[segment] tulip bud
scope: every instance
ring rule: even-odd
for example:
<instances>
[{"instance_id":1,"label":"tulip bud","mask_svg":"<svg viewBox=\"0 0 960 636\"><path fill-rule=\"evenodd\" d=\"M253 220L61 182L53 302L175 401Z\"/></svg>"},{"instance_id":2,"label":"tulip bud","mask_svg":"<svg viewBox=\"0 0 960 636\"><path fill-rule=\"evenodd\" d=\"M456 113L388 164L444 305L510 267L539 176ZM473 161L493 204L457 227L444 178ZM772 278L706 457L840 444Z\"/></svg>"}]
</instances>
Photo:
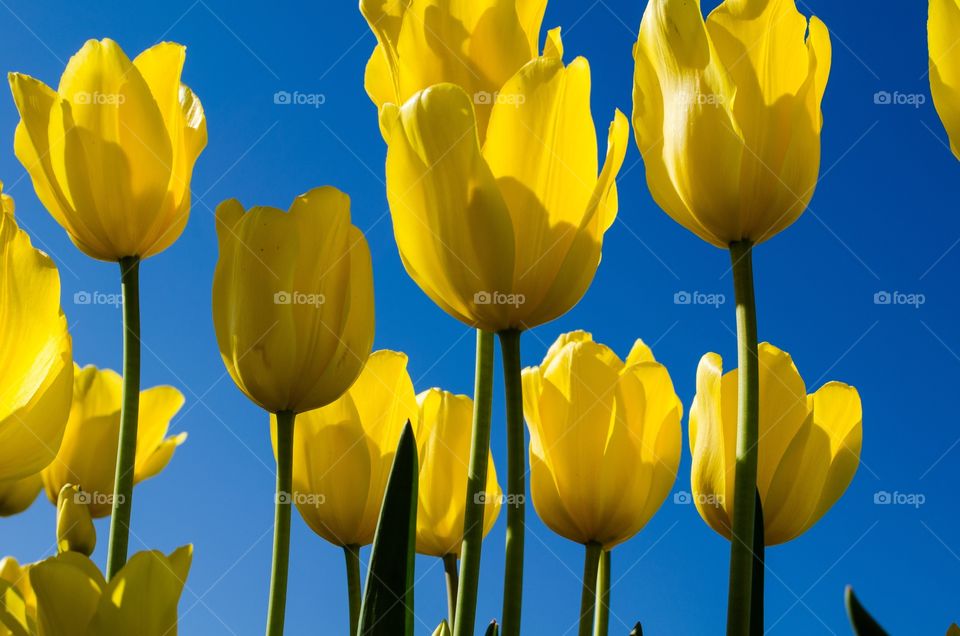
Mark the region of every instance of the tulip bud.
<instances>
[{"instance_id":1,"label":"tulip bud","mask_svg":"<svg viewBox=\"0 0 960 636\"><path fill-rule=\"evenodd\" d=\"M84 494L78 486L66 483L60 491L57 504L57 543L59 552L76 552L89 556L93 553L96 543L96 533L88 506L85 500Z\"/></svg>"}]
</instances>

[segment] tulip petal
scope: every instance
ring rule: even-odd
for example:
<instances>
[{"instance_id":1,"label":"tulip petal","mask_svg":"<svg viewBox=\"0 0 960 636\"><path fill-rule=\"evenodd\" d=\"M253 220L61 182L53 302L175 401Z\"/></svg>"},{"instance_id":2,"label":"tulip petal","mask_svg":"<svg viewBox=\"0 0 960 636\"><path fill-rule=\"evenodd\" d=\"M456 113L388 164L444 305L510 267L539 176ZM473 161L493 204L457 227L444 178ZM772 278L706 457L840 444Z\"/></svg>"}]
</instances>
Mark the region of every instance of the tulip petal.
<instances>
[{"instance_id":1,"label":"tulip petal","mask_svg":"<svg viewBox=\"0 0 960 636\"><path fill-rule=\"evenodd\" d=\"M165 445L164 438L168 430L170 422L183 405L185 400L181 392L170 386L159 386L142 391L140 397L137 445L137 465L135 469L135 482L140 482L158 473L167 464L178 442L168 446L158 458L153 455ZM166 441L174 442L174 438ZM185 435L181 441L185 440Z\"/></svg>"},{"instance_id":2,"label":"tulip petal","mask_svg":"<svg viewBox=\"0 0 960 636\"><path fill-rule=\"evenodd\" d=\"M960 51L956 49L957 35L960 31L960 4L955 0L930 0L928 25L930 81L933 100L938 113L948 133L954 155L960 160Z\"/></svg>"},{"instance_id":3,"label":"tulip petal","mask_svg":"<svg viewBox=\"0 0 960 636\"><path fill-rule=\"evenodd\" d=\"M773 479L775 471L792 440L803 425L807 415L807 400L805 384L790 355L768 343L760 343L759 348L759 363L760 409L759 418L762 423L758 451L763 459L758 465L757 484L763 497ZM737 382L737 370L730 372L733 384Z\"/></svg>"},{"instance_id":4,"label":"tulip petal","mask_svg":"<svg viewBox=\"0 0 960 636\"><path fill-rule=\"evenodd\" d=\"M107 585L103 576L92 561L80 553L66 552L36 564L29 569L30 584L36 594L39 634L56 634L60 636L90 636L89 627L97 611L102 592Z\"/></svg>"},{"instance_id":5,"label":"tulip petal","mask_svg":"<svg viewBox=\"0 0 960 636\"><path fill-rule=\"evenodd\" d=\"M0 517L11 516L22 512L29 508L36 498L42 488L42 481L39 473L34 474L20 479L0 481Z\"/></svg>"}]
</instances>

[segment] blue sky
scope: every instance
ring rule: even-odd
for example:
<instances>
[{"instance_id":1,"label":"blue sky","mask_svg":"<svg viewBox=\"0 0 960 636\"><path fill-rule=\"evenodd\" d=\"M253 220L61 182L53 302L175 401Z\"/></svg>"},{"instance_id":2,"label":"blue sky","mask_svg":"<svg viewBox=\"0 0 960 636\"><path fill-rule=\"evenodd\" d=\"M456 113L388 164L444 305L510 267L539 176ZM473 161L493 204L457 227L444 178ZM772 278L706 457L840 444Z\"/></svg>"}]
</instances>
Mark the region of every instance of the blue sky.
<instances>
[{"instance_id":1,"label":"blue sky","mask_svg":"<svg viewBox=\"0 0 960 636\"><path fill-rule=\"evenodd\" d=\"M24 72L55 85L66 61L89 38L114 37L131 56L162 39L188 45L185 80L204 101L210 142L196 165L192 219L180 241L142 266L144 385L173 384L188 398L172 429L191 434L165 473L136 489L132 546L170 550L189 541L195 544L195 561L181 605L183 635L262 634L266 609L273 507L273 465L266 416L244 398L226 375L216 346L210 310L210 288L217 255L212 209L225 198L286 208L295 195L319 185L332 184L352 195L354 223L367 233L373 255L377 310L376 347L406 351L417 391L436 385L464 394L472 391L474 339L471 331L436 308L406 275L397 255L382 182L385 149L361 77L373 40L354 3L190 0L153 3L1 0L0 53L3 69ZM849 582L893 634L942 634L960 615L956 594L960 567L960 538L955 487L960 444L954 400L960 371L957 272L960 265L960 172L928 95L925 2L878 2L869 8L826 0L807 0L800 7L821 17L833 33L833 70L824 103L822 180L806 214L791 228L756 251L760 336L792 353L810 391L835 378L859 387L864 406L862 465L846 495L820 523L799 539L768 551L767 626L770 634L849 634L842 603L842 587ZM727 254L696 239L661 212L648 193L639 154L632 142L619 180L621 212L605 241L603 262L591 290L572 312L523 336L523 363L537 364L557 334L583 327L624 356L635 338L644 338L668 367L687 410L693 396L696 365L703 352L718 351L732 366L737 348ZM611 633L626 634L638 619L651 634L721 634L726 603L728 544L701 521L693 506L675 503L672 495L644 531L615 551ZM39 203L11 147L17 116L10 96L0 98L0 176L17 202L20 222L59 264L77 362L120 368L120 312L111 305L76 305L76 292L118 292L118 267L88 259L75 249ZM586 55L592 64L594 116L603 131L616 107L631 111L632 46L645 2L552 0L543 26L562 25L567 56ZM524 633L569 634L576 618L583 549L553 534L529 514ZM288 634L346 633L343 557L295 517L288 617ZM0 551L30 562L52 551L55 508L42 500L22 516L0 522ZM446 613L441 565L422 557L417 562L418 633L429 633ZM502 517L485 544L478 619L484 623L499 613L504 521ZM498 465L505 474L502 393L498 380L492 444ZM726 295L720 307L674 304L674 295L683 291ZM276 91L324 95L321 105L275 105ZM922 506L874 504L882 492L923 495ZM920 306L874 303L879 292L923 295ZM674 493L690 490L686 429L683 460ZM878 103L878 92L911 96L910 104ZM107 520L102 521L97 559L105 559Z\"/></svg>"}]
</instances>

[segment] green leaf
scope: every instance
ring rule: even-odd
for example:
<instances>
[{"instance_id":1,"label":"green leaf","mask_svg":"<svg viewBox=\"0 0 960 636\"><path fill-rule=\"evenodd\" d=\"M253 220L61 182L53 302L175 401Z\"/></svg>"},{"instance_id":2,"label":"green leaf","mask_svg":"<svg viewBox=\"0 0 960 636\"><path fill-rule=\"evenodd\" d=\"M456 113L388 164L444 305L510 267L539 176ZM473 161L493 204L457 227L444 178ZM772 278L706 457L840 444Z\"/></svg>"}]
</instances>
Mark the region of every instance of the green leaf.
<instances>
[{"instance_id":1,"label":"green leaf","mask_svg":"<svg viewBox=\"0 0 960 636\"><path fill-rule=\"evenodd\" d=\"M954 623L949 627L947 631L946 636L960 636L960 628Z\"/></svg>"},{"instance_id":2,"label":"green leaf","mask_svg":"<svg viewBox=\"0 0 960 636\"><path fill-rule=\"evenodd\" d=\"M362 636L412 636L414 627L414 563L418 490L418 455L413 430L408 421L401 436L388 481L373 544L362 606L358 633Z\"/></svg>"},{"instance_id":3,"label":"green leaf","mask_svg":"<svg viewBox=\"0 0 960 636\"><path fill-rule=\"evenodd\" d=\"M859 601L853 591L852 586L848 585L845 590L845 601L849 618L855 635L858 636L889 636L887 632L876 622Z\"/></svg>"},{"instance_id":4,"label":"green leaf","mask_svg":"<svg viewBox=\"0 0 960 636\"><path fill-rule=\"evenodd\" d=\"M485 636L499 636L499 627L496 620L492 620L490 624L485 632Z\"/></svg>"},{"instance_id":5,"label":"green leaf","mask_svg":"<svg viewBox=\"0 0 960 636\"><path fill-rule=\"evenodd\" d=\"M433 633L433 636L450 636L450 629L446 620L443 620Z\"/></svg>"},{"instance_id":6,"label":"green leaf","mask_svg":"<svg viewBox=\"0 0 960 636\"><path fill-rule=\"evenodd\" d=\"M637 622L635 626L631 631L629 636L643 636L643 631L641 623Z\"/></svg>"}]
</instances>

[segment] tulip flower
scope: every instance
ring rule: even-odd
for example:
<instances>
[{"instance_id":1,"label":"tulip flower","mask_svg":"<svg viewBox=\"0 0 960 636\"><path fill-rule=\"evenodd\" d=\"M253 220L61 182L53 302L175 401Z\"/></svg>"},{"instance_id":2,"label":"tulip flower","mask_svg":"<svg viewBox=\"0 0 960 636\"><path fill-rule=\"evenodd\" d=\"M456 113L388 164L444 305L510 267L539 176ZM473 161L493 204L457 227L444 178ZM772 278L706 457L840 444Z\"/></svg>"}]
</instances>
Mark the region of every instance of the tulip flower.
<instances>
[{"instance_id":1,"label":"tulip flower","mask_svg":"<svg viewBox=\"0 0 960 636\"><path fill-rule=\"evenodd\" d=\"M0 561L0 590L6 602L0 604L0 624L11 625L12 633L27 636L113 636L121 634L136 634L140 636L162 636L177 633L177 606L192 562L192 545L179 548L168 556L154 550L135 554L109 583L92 560L79 552L66 552L22 568L12 560Z\"/></svg>"},{"instance_id":2,"label":"tulip flower","mask_svg":"<svg viewBox=\"0 0 960 636\"><path fill-rule=\"evenodd\" d=\"M540 366L523 370L524 413L530 432L531 491L534 507L546 525L565 538L586 545L583 604L581 610L581 634L591 633L597 571L602 551L609 551L639 532L661 505L675 481L680 457L682 407L666 368L656 361L650 349L638 339L625 361L584 331L562 334L550 348Z\"/></svg>"},{"instance_id":3,"label":"tulip flower","mask_svg":"<svg viewBox=\"0 0 960 636\"><path fill-rule=\"evenodd\" d=\"M655 200L673 219L708 242L722 248L739 241L763 242L789 226L803 213L815 190L820 162L821 103L831 66L831 44L826 26L816 16L808 20L798 12L794 0L725 1L703 21L699 2L650 1L644 14L635 50L634 129L646 168L648 186Z\"/></svg>"},{"instance_id":4,"label":"tulip flower","mask_svg":"<svg viewBox=\"0 0 960 636\"><path fill-rule=\"evenodd\" d=\"M933 101L951 140L951 147L955 155L960 159L960 51L956 47L957 34L960 30L960 2L956 0L930 0L928 25L930 82Z\"/></svg>"},{"instance_id":5,"label":"tulip flower","mask_svg":"<svg viewBox=\"0 0 960 636\"><path fill-rule=\"evenodd\" d=\"M468 465L470 459L473 400L467 396L453 394L433 387L417 396L418 411L415 428L418 447L420 486L418 492L417 532L416 549L419 553L441 558L444 564L448 594L449 624L455 625L458 572L457 563L464 532L465 504L463 493L467 491ZM492 456L490 455L486 473L486 486L477 498L484 507L482 526L483 537L490 532L497 518L501 505L502 491L498 483Z\"/></svg>"},{"instance_id":6,"label":"tulip flower","mask_svg":"<svg viewBox=\"0 0 960 636\"><path fill-rule=\"evenodd\" d=\"M0 298L0 349L5 359L0 368L0 444L0 488L7 502L24 497L24 488L35 488L37 473L53 460L61 443L70 407L73 376L72 345L65 317L60 306L60 279L53 261L44 253L32 247L30 237L18 227L14 218L12 200L6 197L0 215L0 289L4 290ZM23 478L30 480L26 485L9 483Z\"/></svg>"},{"instance_id":7,"label":"tulip flower","mask_svg":"<svg viewBox=\"0 0 960 636\"><path fill-rule=\"evenodd\" d=\"M80 488L72 484L65 484L60 492L57 503L57 539L59 552L76 552L91 557L96 545L96 533L89 507L83 493Z\"/></svg>"},{"instance_id":8,"label":"tulip flower","mask_svg":"<svg viewBox=\"0 0 960 636\"><path fill-rule=\"evenodd\" d=\"M107 567L108 578L112 578L126 561L132 505L133 467L135 461L140 368L139 262L168 248L183 231L189 214L191 177L194 163L207 141L206 121L200 101L181 80L186 48L168 41L151 47L131 61L117 43L108 39L88 41L68 62L56 91L37 79L16 72L8 76L14 100L21 117L14 139L15 153L31 177L36 195L78 248L93 259L119 262L123 297L124 383L115 486L117 504L113 508Z\"/></svg>"},{"instance_id":9,"label":"tulip flower","mask_svg":"<svg viewBox=\"0 0 960 636\"><path fill-rule=\"evenodd\" d=\"M297 197L288 212L270 207L255 207L246 212L236 199L220 203L215 214L220 253L213 280L213 319L219 347L226 368L238 387L254 402L274 415L277 478L274 552L267 626L267 636L281 636L283 629L289 547L291 504L294 483L293 458L305 442L294 443L295 416L335 403L357 380L372 349L374 322L373 284L370 252L362 232L350 223L350 197L333 187L319 187ZM298 440L304 428L310 430L312 417L307 414L296 429Z\"/></svg>"},{"instance_id":10,"label":"tulip flower","mask_svg":"<svg viewBox=\"0 0 960 636\"><path fill-rule=\"evenodd\" d=\"M35 473L26 477L19 479L0 481L0 517L10 516L21 513L31 506L42 488L42 481L39 473Z\"/></svg>"},{"instance_id":11,"label":"tulip flower","mask_svg":"<svg viewBox=\"0 0 960 636\"><path fill-rule=\"evenodd\" d=\"M481 138L494 103L498 101L500 88L526 63L538 56L540 31L547 0L473 0L469 2L438 2L434 0L406 0L402 2L387 2L383 0L361 0L359 8L379 41L366 66L365 85L369 97L379 107L386 103L401 104L418 91L443 82L456 83L471 95L477 110ZM551 33L548 44L558 35L558 30Z\"/></svg>"},{"instance_id":12,"label":"tulip flower","mask_svg":"<svg viewBox=\"0 0 960 636\"><path fill-rule=\"evenodd\" d=\"M855 388L839 382L829 382L808 396L805 384L789 354L766 342L759 346L760 385L759 420L760 427L757 488L762 502L765 545L772 546L794 539L812 527L839 499L850 483L858 467L862 440L862 413L860 397ZM721 356L709 352L701 359L697 374L697 392L690 414L690 444L693 460L691 475L692 488L697 509L709 526L729 540L731 536L731 518L736 495L734 470L738 369L723 373Z\"/></svg>"},{"instance_id":13,"label":"tulip flower","mask_svg":"<svg viewBox=\"0 0 960 636\"><path fill-rule=\"evenodd\" d=\"M62 488L67 484L76 484L83 491L80 495L86 499L93 517L98 518L109 515L115 498L114 472L121 421L122 379L116 371L89 366L75 368L73 400L62 444L55 460L41 473L47 497L55 505ZM133 468L133 483L137 484L160 473L170 461L177 447L187 439L186 431L167 438L170 421L184 404L184 396L172 386L159 386L144 390L140 393L136 458Z\"/></svg>"}]
</instances>

